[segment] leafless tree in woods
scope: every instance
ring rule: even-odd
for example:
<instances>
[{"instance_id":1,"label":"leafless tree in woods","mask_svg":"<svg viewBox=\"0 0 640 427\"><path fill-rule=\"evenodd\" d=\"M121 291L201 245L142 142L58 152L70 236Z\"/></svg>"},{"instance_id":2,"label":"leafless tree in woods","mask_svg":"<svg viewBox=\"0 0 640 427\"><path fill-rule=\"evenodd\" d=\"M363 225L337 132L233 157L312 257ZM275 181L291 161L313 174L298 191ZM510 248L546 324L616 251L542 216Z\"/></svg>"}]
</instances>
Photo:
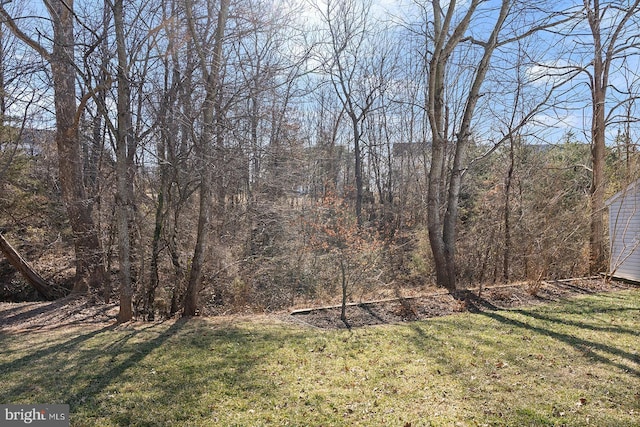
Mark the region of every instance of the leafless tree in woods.
<instances>
[{"instance_id":1,"label":"leafless tree in woods","mask_svg":"<svg viewBox=\"0 0 640 427\"><path fill-rule=\"evenodd\" d=\"M112 3L105 2L101 25L102 33L86 30L94 25L77 17L83 25L84 35L90 47L84 57L85 67L78 73L83 77L84 83L89 88L82 100L90 98L95 105L92 134L93 147L85 157L90 176L87 184L97 187L97 165L93 164L104 143L103 139L107 137L113 141L115 180L114 220L115 224L115 245L117 249L120 304L118 322L128 322L133 316L133 297L138 265L134 265L137 257L135 232L136 224L134 183L136 179L136 153L138 149L141 125L133 122L134 108L139 123L141 114L140 102L145 98L139 93L133 94L132 81L136 72L138 85L142 86L147 78L145 67L149 53L139 52L145 45L145 41L155 33L154 29L139 29L125 13L125 4L119 0ZM129 15L141 16L142 11L128 7ZM110 100L115 104L115 115L110 105ZM115 91L110 90L111 82L115 82ZM93 89L90 84L95 81L98 85ZM138 99L138 109L134 103L134 98Z\"/></svg>"},{"instance_id":2,"label":"leafless tree in woods","mask_svg":"<svg viewBox=\"0 0 640 427\"><path fill-rule=\"evenodd\" d=\"M192 131L190 123L194 122L192 100L192 78L195 56L188 48L186 33L187 31L180 13L181 0L162 3L162 22L166 23L160 36L166 40L166 45L159 49L159 56L162 60L162 81L157 83L156 89L157 97L153 111L156 132L155 136L158 170L154 226L151 244L150 273L149 282L145 290L143 306L144 314L148 320L154 320L155 314L156 293L161 282L160 269L162 252L168 252L174 273L169 280L172 284L167 314L172 315L179 311L181 304L185 274L185 267L180 255L178 237L181 233L181 220L186 202L196 189L189 172Z\"/></svg>"},{"instance_id":3,"label":"leafless tree in woods","mask_svg":"<svg viewBox=\"0 0 640 427\"><path fill-rule=\"evenodd\" d=\"M82 155L79 137L79 124L83 106L78 106L76 95L76 68L74 56L75 45L74 28L74 0L62 1L49 0L45 2L53 31L52 45L50 50L22 30L15 19L6 9L4 3L0 8L0 14L6 26L19 38L50 64L53 81L56 127L56 142L59 160L59 175L62 193L73 232L76 258L76 275L73 292L85 292L90 289L99 289L105 281L105 273L102 250L95 223L92 216L94 200L87 192L84 184Z\"/></svg>"},{"instance_id":4,"label":"leafless tree in woods","mask_svg":"<svg viewBox=\"0 0 640 427\"><path fill-rule=\"evenodd\" d=\"M482 90L496 50L544 29L558 24L559 20L553 14L545 16L540 22L505 32L510 17L517 13L522 5L515 1L505 0L501 1L497 10L492 10L492 23L483 22L490 30L486 39L480 39L468 30L473 21L484 15L482 7L487 5L479 0L474 0L460 7L455 0L443 7L439 0L432 0L431 4L433 16L430 31L430 45L424 48L432 54L428 59L428 96L426 108L433 141L432 145L427 207L429 237L435 264L437 283L453 292L457 290L455 249L460 193L463 176L467 169L469 147L472 142L472 130L478 102L483 94ZM479 50L475 60L470 65L472 70L466 91L458 101L462 107L456 121L452 124L446 94L449 81L448 77L453 55L461 49L475 48ZM447 165L447 150L454 152L451 164Z\"/></svg>"},{"instance_id":5,"label":"leafless tree in woods","mask_svg":"<svg viewBox=\"0 0 640 427\"><path fill-rule=\"evenodd\" d=\"M618 90L611 81L612 67L620 66L629 56L635 56L636 65L640 57L640 36L638 30L640 26L640 0L628 1L614 1L584 0L584 14L587 21L592 39L593 60L582 69L588 74L592 113L590 134L591 138L593 175L591 191L590 272L595 273L605 271L607 266L607 257L604 220L605 206L604 201L606 186L605 174L606 140L606 129L616 113L617 109L640 94L632 94L616 93L614 98L623 99L610 107L611 101L608 97L609 92Z\"/></svg>"},{"instance_id":6,"label":"leafless tree in woods","mask_svg":"<svg viewBox=\"0 0 640 427\"><path fill-rule=\"evenodd\" d=\"M39 99L36 90L29 94L30 86L28 76L42 71L41 61L31 62L18 53L18 43L16 38L0 21L0 186L3 197L1 206L2 210L16 203L13 197L8 197L11 192L8 187L14 186L13 179L24 160L25 156L33 154L35 147L31 146L31 153L25 142L31 139L33 134L38 134L30 130L32 105ZM46 299L50 300L64 295L64 290L57 288L38 273L18 252L7 240L4 235L0 232L0 250L8 261L37 292ZM2 229L2 233L7 229L8 224L4 223Z\"/></svg>"},{"instance_id":7,"label":"leafless tree in woods","mask_svg":"<svg viewBox=\"0 0 640 427\"><path fill-rule=\"evenodd\" d=\"M222 112L220 102L221 83L220 78L221 69L223 65L223 46L225 29L229 12L230 0L222 0L218 9L213 44L210 55L208 47L201 44L193 12L193 5L191 0L185 0L185 7L187 14L187 23L192 42L197 52L200 69L204 80L205 90L205 97L202 114L203 132L198 143L201 176L200 185L200 205L198 219L197 236L184 302L183 316L195 316L198 312L198 296L207 249L207 244L212 205L213 170L211 161L214 156L213 141L218 146L223 144L223 130L220 126Z\"/></svg>"},{"instance_id":8,"label":"leafless tree in woods","mask_svg":"<svg viewBox=\"0 0 640 427\"><path fill-rule=\"evenodd\" d=\"M114 28L116 38L117 60L117 115L116 140L116 207L120 288L120 307L118 317L118 322L125 322L131 320L133 316L133 284L131 260L132 254L132 247L130 226L133 219L133 189L135 144L132 140L131 93L129 69L129 60L125 38L124 4L122 0L114 0L113 7Z\"/></svg>"},{"instance_id":9,"label":"leafless tree in woods","mask_svg":"<svg viewBox=\"0 0 640 427\"><path fill-rule=\"evenodd\" d=\"M632 115L637 115L638 1L583 1L575 3L471 0L415 2L399 24L396 12L382 16L380 5L364 0L293 1L249 0L152 0L145 2L106 1L96 14L95 2L44 0L43 17L20 11L15 2L0 1L0 48L8 35L52 72L38 74L40 97L54 91L60 186L72 229L77 261L75 291L102 288L107 296L111 291L104 265L120 275L120 322L141 313L149 321L159 314L193 316L205 309L226 310L222 305L270 309L289 304L298 294L308 296L342 276L343 303L368 256L382 251L358 238L383 232L385 245L403 247L377 264L371 282L424 284L433 280L455 294L463 284L479 279L496 281L578 270L588 244L583 205L590 198L592 209L591 258L593 271L602 269L602 204L607 173L619 186L623 178L603 165L606 148L607 128L618 125L628 171L634 165ZM564 107L559 103L578 93L584 96L585 105L567 104L564 108L593 107L593 123L585 133L591 138L593 167L585 166L581 144L542 136L545 119ZM354 244L339 243L335 251L303 251L310 244L309 212L334 197L350 227L339 231ZM22 156L21 167L10 161L19 153L13 114L21 109L6 105L12 97L5 90L0 93L1 132L0 179L8 172L31 179L30 166L41 165L38 155ZM22 86L28 73L13 81L4 59L0 64L0 88ZM529 147L534 138L557 148ZM583 195L592 170L593 187ZM559 224L573 214L576 224ZM560 245L571 256L558 256Z\"/></svg>"},{"instance_id":10,"label":"leafless tree in woods","mask_svg":"<svg viewBox=\"0 0 640 427\"><path fill-rule=\"evenodd\" d=\"M355 184L355 208L358 224L363 225L362 209L365 185L363 174L363 140L365 129L365 119L372 109L381 89L388 81L386 61L392 61L387 56L383 39L374 37L370 2L358 0L329 0L323 5L316 6L325 26L323 35L326 51L320 54L324 69L334 90L342 105L349 122L353 147ZM379 29L379 34L384 34L384 30ZM381 27L383 23L376 23Z\"/></svg>"}]
</instances>

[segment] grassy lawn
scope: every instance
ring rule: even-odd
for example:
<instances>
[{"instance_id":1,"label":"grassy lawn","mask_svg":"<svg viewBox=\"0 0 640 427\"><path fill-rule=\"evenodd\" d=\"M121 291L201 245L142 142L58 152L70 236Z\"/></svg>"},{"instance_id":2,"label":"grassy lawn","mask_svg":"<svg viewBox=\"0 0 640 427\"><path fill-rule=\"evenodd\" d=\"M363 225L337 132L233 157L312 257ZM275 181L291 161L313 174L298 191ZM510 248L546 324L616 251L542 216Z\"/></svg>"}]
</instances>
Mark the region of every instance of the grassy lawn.
<instances>
[{"instance_id":1,"label":"grassy lawn","mask_svg":"<svg viewBox=\"0 0 640 427\"><path fill-rule=\"evenodd\" d=\"M324 331L266 319L250 321L195 320L105 328L71 328L63 330L0 335L0 403L70 403L73 426L356 426L468 426L499 425L636 426L640 424L640 290L590 296L536 308L449 316L422 322L364 328L351 331Z\"/></svg>"}]
</instances>

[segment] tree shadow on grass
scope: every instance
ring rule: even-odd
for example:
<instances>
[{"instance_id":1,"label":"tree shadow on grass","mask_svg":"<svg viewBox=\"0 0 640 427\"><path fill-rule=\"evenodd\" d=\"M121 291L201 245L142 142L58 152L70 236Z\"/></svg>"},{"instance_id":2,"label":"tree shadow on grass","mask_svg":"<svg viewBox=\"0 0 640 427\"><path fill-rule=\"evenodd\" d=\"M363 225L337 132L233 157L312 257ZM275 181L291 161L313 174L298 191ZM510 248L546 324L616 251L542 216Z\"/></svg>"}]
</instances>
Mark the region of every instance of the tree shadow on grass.
<instances>
[{"instance_id":1,"label":"tree shadow on grass","mask_svg":"<svg viewBox=\"0 0 640 427\"><path fill-rule=\"evenodd\" d=\"M623 350L610 345L577 337L577 336L560 332L554 331L549 328L534 325L502 315L498 312L480 312L479 314L490 318L506 325L534 332L538 334L551 337L574 348L594 361L609 365L637 376L640 376L640 370L632 365L640 365L640 360L638 355ZM515 311L522 315L548 322L565 324L572 327L583 329L591 329L589 325L581 322L566 321L552 317L529 311L521 310ZM614 361L613 356L627 360L630 364ZM594 350L604 353L612 357L609 357L596 353Z\"/></svg>"},{"instance_id":2,"label":"tree shadow on grass","mask_svg":"<svg viewBox=\"0 0 640 427\"><path fill-rule=\"evenodd\" d=\"M6 378L15 371L23 373L18 381L1 381L0 386L0 403L27 403L23 400L34 398L38 400L32 403L67 403L59 400L47 402L42 401L32 395L43 386L41 379L63 368L66 360L62 355L71 352L75 352L87 341L112 328L110 326L84 333L67 340L49 345L45 344L43 348L35 349L24 356L8 362L0 363L0 378ZM22 339L27 334L18 334L4 335L0 334L0 345L6 349L8 342ZM7 352L3 349L2 353Z\"/></svg>"},{"instance_id":3,"label":"tree shadow on grass","mask_svg":"<svg viewBox=\"0 0 640 427\"><path fill-rule=\"evenodd\" d=\"M251 405L269 395L274 400L280 393L273 374L288 367L269 362L274 352L285 344L307 339L304 332L256 329L225 325L221 327L195 319L177 321L169 325L132 325L115 326L89 331L71 330L62 335L20 333L11 335L0 335L0 345L19 339L23 341L5 352L20 351L19 358L0 364L0 376L7 379L0 387L0 403L27 403L31 402L66 403L70 405L73 423L79 425L99 425L106 422L116 425L189 425L213 422L212 408L226 406L224 399L230 399L233 404ZM284 400L291 398L284 392Z\"/></svg>"},{"instance_id":4,"label":"tree shadow on grass","mask_svg":"<svg viewBox=\"0 0 640 427\"><path fill-rule=\"evenodd\" d=\"M24 307L16 304L15 306L11 306L6 308L0 309L0 326L6 323L10 318L14 316L18 313L24 310ZM45 306L41 306L34 310L38 309L46 311L46 304ZM49 303L50 305L54 303Z\"/></svg>"},{"instance_id":5,"label":"tree shadow on grass","mask_svg":"<svg viewBox=\"0 0 640 427\"><path fill-rule=\"evenodd\" d=\"M19 305L1 310L0 311L0 327L5 326L31 318L34 316L40 315L55 311L64 305L60 300L46 303L37 303L34 308L25 311L23 305Z\"/></svg>"},{"instance_id":6,"label":"tree shadow on grass","mask_svg":"<svg viewBox=\"0 0 640 427\"><path fill-rule=\"evenodd\" d=\"M115 326L108 326L85 333L63 342L46 347L40 350L34 351L25 356L9 362L0 363L0 375L4 373L23 368L24 366L33 364L44 359L61 353L75 350L83 343L100 334L108 330L112 330ZM0 344L4 341L12 341L18 339L23 334L15 335L6 335L0 334ZM0 393L0 400L6 397Z\"/></svg>"},{"instance_id":7,"label":"tree shadow on grass","mask_svg":"<svg viewBox=\"0 0 640 427\"><path fill-rule=\"evenodd\" d=\"M386 323L384 318L378 313L374 311L371 304L362 303L357 306L360 310L361 309L369 315L373 319L375 323L372 322L372 324L379 323L384 324L382 323ZM346 328L351 329L348 324Z\"/></svg>"},{"instance_id":8,"label":"tree shadow on grass","mask_svg":"<svg viewBox=\"0 0 640 427\"><path fill-rule=\"evenodd\" d=\"M92 404L98 394L105 390L111 384L118 381L123 373L128 369L134 367L156 349L160 347L171 337L177 334L184 326L188 319L179 319L173 323L170 327L161 333L155 338L147 340L135 345L135 349L129 353L132 353L123 360L106 369L96 369L93 376L85 387L73 393L68 394L64 401L70 405L71 413L78 405L85 404ZM141 330L140 329L134 330L115 341L111 343L109 352L112 356L112 360L119 355L121 351L134 337L157 325L152 324ZM91 363L91 359L87 362Z\"/></svg>"},{"instance_id":9,"label":"tree shadow on grass","mask_svg":"<svg viewBox=\"0 0 640 427\"><path fill-rule=\"evenodd\" d=\"M116 305L112 304L103 304L97 303L82 295L71 295L48 303L39 302L24 304L18 304L0 309L0 333L8 333L29 331L62 329L69 326L80 325L84 326L108 323L115 320L115 314L110 312Z\"/></svg>"},{"instance_id":10,"label":"tree shadow on grass","mask_svg":"<svg viewBox=\"0 0 640 427\"><path fill-rule=\"evenodd\" d=\"M117 377L114 385L122 386L137 379L148 392L138 393L126 390L112 402L106 402L99 394L103 389L111 392L109 379L78 393L76 397L81 398L83 394L90 395L84 404L99 406L118 425L220 425L215 418L229 416L228 411L250 408L259 401L286 401L294 398L285 394L275 382L272 369L287 369L286 365L277 364L268 368L268 362L279 347L305 337L294 332L282 332L259 330L248 330L234 325L221 328L204 322L194 324L181 333L178 340L164 346L162 352L154 356L143 368L130 373L136 377L127 377L125 370L141 361L142 357L134 357L122 364L119 368L105 374L105 377ZM131 408L127 411L117 407Z\"/></svg>"},{"instance_id":11,"label":"tree shadow on grass","mask_svg":"<svg viewBox=\"0 0 640 427\"><path fill-rule=\"evenodd\" d=\"M0 364L0 377L13 372L25 372L18 382L13 381L13 386L5 389L0 388L0 402L16 402L16 399L24 399L28 395L39 394L38 390L48 386L52 378L63 378L64 386L73 383L73 378L88 373L93 376L86 387L75 393L68 394L63 390L44 390L49 395L55 395L58 402L70 404L72 412L75 406L85 400L88 393L100 391L127 369L138 362L179 330L184 322L178 321L154 339L146 341L139 345L130 357L105 372L95 359L104 354L104 350L99 348L88 350L82 347L88 341L106 332L115 332L119 327L113 325L83 333L70 339L44 347L12 361ZM145 327L131 330L116 341L108 343L112 346L121 347L128 341L150 328L157 326L152 324ZM0 342L24 338L28 339L28 334L16 334L14 335L0 335ZM26 399L37 398L39 396L31 396ZM63 377L70 375L71 380Z\"/></svg>"},{"instance_id":12,"label":"tree shadow on grass","mask_svg":"<svg viewBox=\"0 0 640 427\"><path fill-rule=\"evenodd\" d=\"M522 315L534 318L541 321L555 323L577 328L599 332L603 332L625 334L631 335L640 338L640 331L635 330L619 326L600 326L583 322L570 320L565 317L559 316L554 316L544 313L517 309L510 312L518 313ZM606 311L611 312L615 311L622 312L632 310L636 310L638 309L624 308L620 308L618 309L611 309Z\"/></svg>"},{"instance_id":13,"label":"tree shadow on grass","mask_svg":"<svg viewBox=\"0 0 640 427\"><path fill-rule=\"evenodd\" d=\"M569 416L597 414L600 410L594 405L584 409L566 401L565 392L570 396L577 390L598 389L593 398L585 393L590 402L605 402L609 406L596 425L637 425L629 421L637 407L633 392L629 394L640 377L640 356L632 346L639 333L633 329L634 314L638 312L637 300L620 297L598 296L530 310L522 309L515 310L485 309L478 302L476 314L463 317L408 324L412 333L407 336L411 342L430 363L431 371L426 373L437 378L444 374L448 389L456 390L464 396L471 390L480 393L480 399L472 407L482 408L484 412L470 410L476 423L480 425L564 425ZM570 360L557 364L554 358L567 350L568 345L581 355L575 375ZM608 316L597 316L606 313L621 318L621 327L608 323ZM501 388L514 392L514 400L502 400ZM554 347L544 362L538 356L537 351L544 352L547 347ZM597 375L591 376L590 370L581 370L598 365ZM546 380L540 375L553 376L558 368L558 379ZM544 396L557 391L559 396L546 400ZM520 387L533 388L523 392L522 397L517 394ZM568 416L554 410L556 402ZM494 387L498 392L498 400L492 400ZM566 425L582 425L574 420ZM482 320L479 315L498 322ZM600 376L600 370L610 373ZM534 389L539 383L540 391Z\"/></svg>"}]
</instances>

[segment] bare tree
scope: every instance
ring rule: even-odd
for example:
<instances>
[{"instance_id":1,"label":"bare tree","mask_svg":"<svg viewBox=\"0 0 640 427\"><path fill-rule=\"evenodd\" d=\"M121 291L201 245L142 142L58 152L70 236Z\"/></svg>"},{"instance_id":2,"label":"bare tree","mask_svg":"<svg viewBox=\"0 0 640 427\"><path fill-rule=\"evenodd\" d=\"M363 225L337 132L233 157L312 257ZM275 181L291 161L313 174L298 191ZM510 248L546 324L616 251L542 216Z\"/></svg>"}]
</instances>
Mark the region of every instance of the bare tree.
<instances>
[{"instance_id":1,"label":"bare tree","mask_svg":"<svg viewBox=\"0 0 640 427\"><path fill-rule=\"evenodd\" d=\"M76 275L73 292L84 292L101 287L106 277L100 241L92 215L94 200L88 195L84 185L82 153L79 137L79 123L82 112L83 105L78 105L76 97L76 69L74 57L74 0L64 1L45 1L53 31L52 47L50 51L23 31L4 6L0 6L0 15L9 29L20 39L50 64L53 81L56 127L56 141L59 159L59 175L62 193L73 232L76 258Z\"/></svg>"},{"instance_id":2,"label":"bare tree","mask_svg":"<svg viewBox=\"0 0 640 427\"><path fill-rule=\"evenodd\" d=\"M439 0L433 0L431 4L433 9L433 55L429 62L429 75L428 116L433 140L429 178L428 201L428 230L435 263L438 284L452 291L456 289L455 247L459 196L467 151L471 141L471 122L477 102L480 96L480 90L489 67L491 58L499 42L498 37L509 12L511 4L506 0L502 1L501 8L489 37L482 45L483 49L482 57L476 66L474 75L467 94L463 116L453 136L449 132L445 95L447 65L454 51L461 44L477 8L482 3L478 0L472 0L459 22L455 21L457 3L453 0L444 11ZM450 174L445 166L447 146L452 136L455 141L455 152ZM442 204L441 193L448 183L448 190L445 201L444 216L440 211Z\"/></svg>"},{"instance_id":3,"label":"bare tree","mask_svg":"<svg viewBox=\"0 0 640 427\"><path fill-rule=\"evenodd\" d=\"M363 164L363 138L365 130L365 119L372 109L381 89L387 83L387 65L385 61L389 61L382 37L373 37L373 24L371 20L371 5L368 1L354 0L328 0L325 8L317 7L326 26L327 51L322 59L324 71L329 76L329 80L342 105L349 122L354 153L355 205L357 221L360 226L363 222L362 208L364 193ZM377 23L377 36L385 35L381 23Z\"/></svg>"},{"instance_id":4,"label":"bare tree","mask_svg":"<svg viewBox=\"0 0 640 427\"><path fill-rule=\"evenodd\" d=\"M129 70L129 61L125 37L123 0L115 0L113 4L113 11L117 56L117 115L116 142L116 206L120 287L120 307L118 317L119 322L129 321L133 316L133 306L132 271L131 260L132 254L130 225L133 220L132 216L135 143L132 142L131 92Z\"/></svg>"},{"instance_id":5,"label":"bare tree","mask_svg":"<svg viewBox=\"0 0 640 427\"><path fill-rule=\"evenodd\" d=\"M177 239L180 232L181 213L187 200L195 189L190 177L188 164L192 133L190 127L192 119L191 97L191 77L194 66L194 55L189 51L186 42L184 21L180 19L180 0L175 0L161 3L162 21L168 23L163 28L162 38L166 41L166 45L160 45L158 55L162 60L162 80L157 82L155 108L153 113L156 132L155 137L158 168L158 182L154 187L156 191L156 199L154 227L151 243L150 276L144 297L144 314L148 320L154 320L156 295L157 289L161 283L160 268L162 252L168 252L175 272L167 287L171 289L171 302L166 314L171 315L176 313L179 309L185 270L179 255Z\"/></svg>"},{"instance_id":6,"label":"bare tree","mask_svg":"<svg viewBox=\"0 0 640 427\"><path fill-rule=\"evenodd\" d=\"M625 104L628 99L622 101L607 111L608 93L610 89L617 90L611 83L612 68L616 62L621 62L631 55L638 57L640 50L640 36L638 35L640 7L640 0L625 2L618 1L602 2L598 0L584 0L584 10L593 42L593 61L583 70L588 73L592 112L590 133L591 137L593 179L590 193L591 197L590 267L592 273L604 271L607 265L604 217L606 134L606 128L617 108ZM627 94L628 98L633 98L633 94Z\"/></svg>"},{"instance_id":7,"label":"bare tree","mask_svg":"<svg viewBox=\"0 0 640 427\"><path fill-rule=\"evenodd\" d=\"M193 5L191 0L185 0L185 6L187 14L187 23L192 42L198 55L199 65L204 80L205 96L202 113L203 129L199 144L200 171L201 175L200 188L200 206L199 210L196 242L185 296L183 316L195 316L198 312L198 296L206 254L210 220L211 221L213 172L211 160L213 155L212 144L215 139L218 146L222 145L223 131L220 126L222 112L220 103L221 83L220 75L223 64L223 50L224 34L230 6L230 0L222 0L218 11L211 57L207 55L209 48L201 44L199 35L196 29L196 23L193 13Z\"/></svg>"},{"instance_id":8,"label":"bare tree","mask_svg":"<svg viewBox=\"0 0 640 427\"><path fill-rule=\"evenodd\" d=\"M552 12L545 13L535 24L520 25L510 22L509 17L527 13L526 5L510 0L503 0L495 8L479 0L473 0L462 8L453 0L444 9L438 0L431 2L433 16L431 44L426 50L432 52L428 64L428 94L426 107L432 139L431 161L429 175L427 210L427 226L435 264L437 283L453 292L457 289L455 252L461 184L469 162L475 159L468 159L469 149L473 141L472 130L477 113L476 109L482 96L486 78L497 50L564 22ZM451 100L446 99L449 86L456 86L450 79L453 57L464 48L471 49L464 54L464 58L472 58L468 66L471 71L467 76L467 83L462 95L457 93L456 108L451 110ZM549 99L549 93L534 105L494 141L492 151L518 132ZM490 28L489 35L484 40L479 40L470 26L474 19L480 19L479 24ZM448 165L447 152L452 151L452 160ZM541 10L535 6L530 12L536 14ZM490 22L481 20L487 16L491 16ZM457 75L458 81L466 79ZM474 54L472 48L478 49Z\"/></svg>"}]
</instances>

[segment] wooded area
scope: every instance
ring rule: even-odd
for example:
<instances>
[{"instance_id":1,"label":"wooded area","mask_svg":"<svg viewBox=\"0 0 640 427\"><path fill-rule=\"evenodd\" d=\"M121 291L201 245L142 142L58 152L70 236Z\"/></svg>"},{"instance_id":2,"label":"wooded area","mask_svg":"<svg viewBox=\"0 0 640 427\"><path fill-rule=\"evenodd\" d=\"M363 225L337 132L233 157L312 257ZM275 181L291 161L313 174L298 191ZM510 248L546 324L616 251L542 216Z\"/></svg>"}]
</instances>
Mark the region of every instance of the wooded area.
<instances>
[{"instance_id":1,"label":"wooded area","mask_svg":"<svg viewBox=\"0 0 640 427\"><path fill-rule=\"evenodd\" d=\"M300 300L341 298L343 303L378 289L406 289L432 282L454 293L470 285L574 277L606 271L608 259L605 198L639 177L637 151L640 85L640 0L541 2L507 0L421 1L384 5L364 0L147 0L46 0L26 3L3 0L0 11L0 229L44 278L38 286L51 282L70 291L120 300L120 321L243 310L278 310ZM0 263L4 299L32 298ZM45 298L56 292L38 289Z\"/></svg>"}]
</instances>

